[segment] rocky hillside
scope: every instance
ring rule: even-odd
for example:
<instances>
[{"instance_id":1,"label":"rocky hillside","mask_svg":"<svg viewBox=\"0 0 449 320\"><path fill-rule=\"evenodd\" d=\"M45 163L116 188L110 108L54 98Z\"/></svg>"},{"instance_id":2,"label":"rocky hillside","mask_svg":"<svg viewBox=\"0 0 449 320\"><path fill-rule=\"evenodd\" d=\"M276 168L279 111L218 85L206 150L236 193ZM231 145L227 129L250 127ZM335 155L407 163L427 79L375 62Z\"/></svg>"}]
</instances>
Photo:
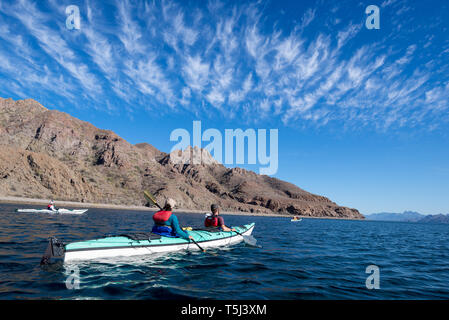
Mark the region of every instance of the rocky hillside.
<instances>
[{"instance_id":1,"label":"rocky hillside","mask_svg":"<svg viewBox=\"0 0 449 320\"><path fill-rule=\"evenodd\" d=\"M229 169L214 161L207 151L188 149L175 155L187 158L191 157L195 151L200 152L204 164L174 164L172 160L174 155L162 152L147 143L133 145L124 140L111 131L99 129L90 124L55 110L49 110L32 99L16 101L0 98L0 195L65 200L117 204L146 204L141 191L147 189L154 193L158 198L173 197L181 208L207 210L211 203L219 203L224 210L252 212L275 212L318 217L336 217L362 219L363 217L357 210L339 206L327 198L309 193L292 184L273 178L238 168Z\"/></svg>"}]
</instances>

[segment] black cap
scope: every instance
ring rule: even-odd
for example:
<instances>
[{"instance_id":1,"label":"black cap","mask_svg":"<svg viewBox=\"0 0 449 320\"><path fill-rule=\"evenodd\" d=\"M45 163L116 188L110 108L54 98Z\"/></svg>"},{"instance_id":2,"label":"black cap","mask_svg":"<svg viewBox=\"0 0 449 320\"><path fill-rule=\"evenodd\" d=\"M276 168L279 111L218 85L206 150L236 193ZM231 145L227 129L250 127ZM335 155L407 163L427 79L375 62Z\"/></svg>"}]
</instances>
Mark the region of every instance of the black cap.
<instances>
[{"instance_id":1,"label":"black cap","mask_svg":"<svg viewBox=\"0 0 449 320\"><path fill-rule=\"evenodd\" d=\"M211 207L211 211L213 212L217 210L218 208L219 210L219 206L216 204L212 204Z\"/></svg>"}]
</instances>

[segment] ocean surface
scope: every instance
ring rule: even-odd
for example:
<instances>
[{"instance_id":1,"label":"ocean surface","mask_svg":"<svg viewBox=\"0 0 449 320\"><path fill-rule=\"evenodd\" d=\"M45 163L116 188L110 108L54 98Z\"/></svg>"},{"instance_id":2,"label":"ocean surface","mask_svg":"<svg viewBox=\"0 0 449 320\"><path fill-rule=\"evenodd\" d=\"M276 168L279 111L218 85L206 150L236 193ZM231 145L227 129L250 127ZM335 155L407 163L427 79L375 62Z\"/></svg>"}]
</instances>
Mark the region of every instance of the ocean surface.
<instances>
[{"instance_id":1,"label":"ocean surface","mask_svg":"<svg viewBox=\"0 0 449 320\"><path fill-rule=\"evenodd\" d=\"M304 219L300 222L291 223L289 218L223 215L228 225L240 225L252 222L257 223L253 234L259 247L248 246L243 243L224 249L208 250L215 254L196 252L182 252L163 255L64 265L60 262L42 268L39 263L51 234L66 242L97 238L109 234L139 231L149 231L152 225L151 212L90 209L84 216L14 213L15 208L31 208L24 205L0 205L0 299L240 299L445 299L449 298L449 231L447 225L368 221L350 221L319 219ZM201 226L204 215L177 213L182 226ZM365 272L370 264L379 267L379 289L367 289L366 282L371 273ZM68 279L75 270L79 270L79 289Z\"/></svg>"}]
</instances>

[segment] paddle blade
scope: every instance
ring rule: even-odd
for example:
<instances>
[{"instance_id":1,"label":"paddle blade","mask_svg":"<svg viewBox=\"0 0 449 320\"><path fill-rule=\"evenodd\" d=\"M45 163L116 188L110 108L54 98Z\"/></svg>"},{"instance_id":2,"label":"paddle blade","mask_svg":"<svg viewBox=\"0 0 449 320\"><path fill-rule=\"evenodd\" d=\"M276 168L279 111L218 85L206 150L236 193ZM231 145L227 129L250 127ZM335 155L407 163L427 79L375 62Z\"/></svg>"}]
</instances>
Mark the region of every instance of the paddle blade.
<instances>
[{"instance_id":1,"label":"paddle blade","mask_svg":"<svg viewBox=\"0 0 449 320\"><path fill-rule=\"evenodd\" d=\"M49 240L48 245L45 252L43 257L42 258L40 263L41 265L45 265L50 263L52 258L63 258L65 253L65 248L63 243L56 238L54 237L50 237Z\"/></svg>"},{"instance_id":2,"label":"paddle blade","mask_svg":"<svg viewBox=\"0 0 449 320\"><path fill-rule=\"evenodd\" d=\"M257 239L255 238L251 235L244 235L242 236L245 243L251 246L257 246Z\"/></svg>"}]
</instances>

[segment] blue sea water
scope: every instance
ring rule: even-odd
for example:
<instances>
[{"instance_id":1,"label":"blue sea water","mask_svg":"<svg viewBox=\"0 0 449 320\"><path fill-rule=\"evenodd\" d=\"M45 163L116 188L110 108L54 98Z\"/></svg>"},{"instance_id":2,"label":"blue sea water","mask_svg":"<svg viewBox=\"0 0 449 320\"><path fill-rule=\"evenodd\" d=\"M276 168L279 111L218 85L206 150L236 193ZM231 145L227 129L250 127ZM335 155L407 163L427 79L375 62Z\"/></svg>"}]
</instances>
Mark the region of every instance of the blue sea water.
<instances>
[{"instance_id":1,"label":"blue sea water","mask_svg":"<svg viewBox=\"0 0 449 320\"><path fill-rule=\"evenodd\" d=\"M185 299L189 298L228 299L430 299L449 299L449 234L447 225L368 221L349 221L322 219L306 219L293 223L286 217L259 217L224 215L227 225L240 225L252 222L257 223L253 235L258 241L259 247L251 247L243 243L224 249L210 249L211 253L183 252L164 255L130 258L98 262L86 262L66 265L59 263L42 267L38 265L46 247L48 236L53 235L67 242L97 238L109 234L149 230L152 224L150 212L91 209L82 216L14 213L17 205L0 205L0 299ZM365 272L369 265L379 266L379 289L367 290L366 281L370 274ZM204 216L200 214L176 213L183 226L200 226ZM66 282L73 269L78 268L80 277L79 289L68 289Z\"/></svg>"}]
</instances>

